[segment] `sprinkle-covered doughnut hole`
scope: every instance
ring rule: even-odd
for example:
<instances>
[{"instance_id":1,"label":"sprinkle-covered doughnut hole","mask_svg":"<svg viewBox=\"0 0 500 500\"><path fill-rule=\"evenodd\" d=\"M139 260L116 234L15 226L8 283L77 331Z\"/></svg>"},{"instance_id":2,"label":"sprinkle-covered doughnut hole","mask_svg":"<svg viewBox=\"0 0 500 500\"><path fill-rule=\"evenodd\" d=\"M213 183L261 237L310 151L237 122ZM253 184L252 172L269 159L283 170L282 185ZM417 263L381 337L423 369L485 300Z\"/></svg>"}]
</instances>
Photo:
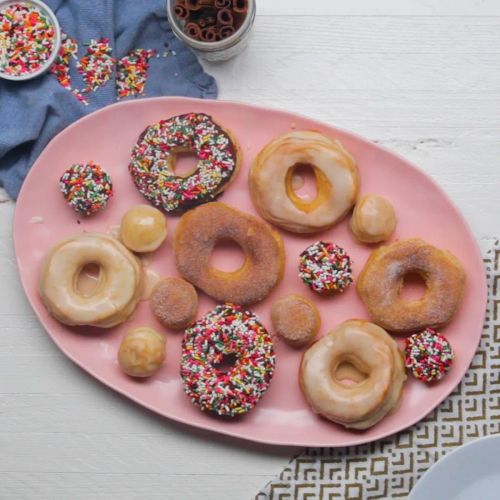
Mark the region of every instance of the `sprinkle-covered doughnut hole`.
<instances>
[{"instance_id":1,"label":"sprinkle-covered doughnut hole","mask_svg":"<svg viewBox=\"0 0 500 500\"><path fill-rule=\"evenodd\" d=\"M343 248L333 243L319 241L307 247L300 255L299 270L299 276L308 287L320 294L325 294L336 291L342 292L352 284L352 261Z\"/></svg>"}]
</instances>

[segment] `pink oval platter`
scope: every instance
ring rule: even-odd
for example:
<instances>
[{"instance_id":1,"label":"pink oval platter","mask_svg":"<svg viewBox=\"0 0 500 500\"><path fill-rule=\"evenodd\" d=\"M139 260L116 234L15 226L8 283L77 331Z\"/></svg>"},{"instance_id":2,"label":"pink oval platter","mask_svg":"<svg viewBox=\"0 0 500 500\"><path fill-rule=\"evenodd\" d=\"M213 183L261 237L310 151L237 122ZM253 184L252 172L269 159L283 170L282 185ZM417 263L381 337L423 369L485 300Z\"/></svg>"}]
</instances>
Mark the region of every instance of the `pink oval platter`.
<instances>
[{"instance_id":1,"label":"pink oval platter","mask_svg":"<svg viewBox=\"0 0 500 500\"><path fill-rule=\"evenodd\" d=\"M29 301L46 331L65 354L88 373L128 398L161 415L192 426L262 443L301 446L347 446L365 443L393 434L419 421L448 396L461 380L473 357L481 335L486 305L486 281L480 251L462 215L436 183L406 160L360 137L332 126L294 114L244 104L183 98L165 97L119 103L86 116L66 129L51 141L34 165L25 181L17 203L14 225L14 241L21 280ZM400 408L371 429L363 432L352 432L316 416L305 402L298 386L298 369L302 353L276 340L277 368L270 389L256 408L243 417L231 421L219 419L199 411L184 393L179 374L181 333L166 331L168 352L165 366L149 380L139 382L123 374L116 363L116 353L121 337L130 328L145 324L160 328L151 315L147 301L141 302L132 319L116 328L105 330L66 327L51 318L40 301L37 288L42 259L51 246L64 237L82 231L105 231L110 226L118 223L126 209L145 201L134 186L127 169L131 149L145 127L167 117L192 111L207 113L239 138L244 156L244 164L236 179L219 200L255 215L247 187L248 168L258 151L273 138L292 129L315 129L340 140L356 159L361 175L361 193L373 192L388 198L394 205L399 221L393 240L418 236L437 246L449 249L462 261L468 276L463 302L455 318L443 331L455 348L456 360L450 373L441 382L429 387L415 380L409 380L405 387ZM321 336L344 320L351 318L369 318L353 287L333 298L319 298L307 289L297 276L298 256L305 247L319 239L333 241L345 248L354 260L354 279L360 271L373 248L355 242L348 231L346 219L332 229L316 235L298 236L282 232L286 249L286 271L284 280L265 301L251 308L270 330L270 306L276 298L290 292L299 292L316 301L322 316ZM66 204L58 188L58 178L70 164L91 161L101 164L111 175L116 193L104 211L87 219L79 219ZM168 215L169 235L161 249L149 257L149 267L162 276L177 275L172 254L172 237L178 217ZM216 304L213 300L201 294L199 318ZM218 262L239 258L234 250L227 249L217 256Z\"/></svg>"}]
</instances>

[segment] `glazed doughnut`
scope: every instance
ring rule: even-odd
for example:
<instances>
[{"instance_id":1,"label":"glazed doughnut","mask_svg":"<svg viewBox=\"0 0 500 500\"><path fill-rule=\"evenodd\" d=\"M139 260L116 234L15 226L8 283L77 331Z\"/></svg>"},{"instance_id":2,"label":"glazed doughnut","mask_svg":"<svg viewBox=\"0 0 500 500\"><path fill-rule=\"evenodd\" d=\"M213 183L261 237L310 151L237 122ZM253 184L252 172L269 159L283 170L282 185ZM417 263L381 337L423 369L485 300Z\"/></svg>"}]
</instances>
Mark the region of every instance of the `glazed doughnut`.
<instances>
[{"instance_id":1,"label":"glazed doughnut","mask_svg":"<svg viewBox=\"0 0 500 500\"><path fill-rule=\"evenodd\" d=\"M359 174L354 160L339 142L314 131L297 131L282 135L271 142L260 152L251 167L249 177L249 189L254 204L261 216L269 222L292 232L303 233L313 233L329 228L342 219L353 206L359 192ZM307 201L296 195L292 183L295 169L300 166L308 166L313 169L316 181L317 193L315 200Z\"/></svg>"},{"instance_id":2,"label":"glazed doughnut","mask_svg":"<svg viewBox=\"0 0 500 500\"><path fill-rule=\"evenodd\" d=\"M150 299L150 303L151 309L154 315L161 324L167 328L178 329L183 329L193 324L195 320L198 307L198 296L194 287L182 278L172 277L168 277L163 279L157 283L152 292Z\"/></svg>"},{"instance_id":3,"label":"glazed doughnut","mask_svg":"<svg viewBox=\"0 0 500 500\"><path fill-rule=\"evenodd\" d=\"M222 416L232 417L246 413L255 406L267 390L273 375L275 363L274 349L271 337L255 315L241 307L230 304L218 306L185 332L182 344L181 373L185 391L193 403L200 407L202 411L209 411ZM218 368L227 356L236 356L236 362L227 372Z\"/></svg>"},{"instance_id":4,"label":"glazed doughnut","mask_svg":"<svg viewBox=\"0 0 500 500\"><path fill-rule=\"evenodd\" d=\"M363 320L348 320L341 324L328 334L315 343L304 353L300 369L299 381L303 394L316 413L347 428L366 429L376 424L398 405L406 377L403 358L395 342L388 333L376 325ZM342 383L337 374L337 368L346 363L367 376L362 382L351 384Z\"/></svg>"},{"instance_id":5,"label":"glazed doughnut","mask_svg":"<svg viewBox=\"0 0 500 500\"><path fill-rule=\"evenodd\" d=\"M377 243L388 240L396 228L397 222L394 209L388 200L378 195L368 194L361 197L356 204L350 223L350 227L351 231L357 240L363 243Z\"/></svg>"},{"instance_id":6,"label":"glazed doughnut","mask_svg":"<svg viewBox=\"0 0 500 500\"><path fill-rule=\"evenodd\" d=\"M357 291L368 310L374 322L391 332L405 334L424 329L428 327L437 328L446 324L451 320L461 302L465 281L465 272L460 262L451 252L437 248L418 238L400 240L388 246L381 246L373 252L366 263L357 280ZM401 296L405 275L416 273L425 281L427 290L419 300L404 300Z\"/></svg>"},{"instance_id":7,"label":"glazed doughnut","mask_svg":"<svg viewBox=\"0 0 500 500\"><path fill-rule=\"evenodd\" d=\"M264 299L283 277L284 269L284 246L279 234L258 218L242 212L222 203L214 202L196 208L183 215L176 228L173 245L177 267L182 277L210 296L221 302L231 302L242 305L254 303ZM210 258L215 245L222 240L232 240L241 247L246 257L241 269L231 272L222 271L211 267Z\"/></svg>"},{"instance_id":8,"label":"glazed doughnut","mask_svg":"<svg viewBox=\"0 0 500 500\"><path fill-rule=\"evenodd\" d=\"M228 130L225 130L208 115L201 113L188 113L163 120L146 128L133 149L129 169L134 182L140 193L154 205L168 212L181 212L195 206L212 200L225 189L238 170L241 163L241 152L237 141ZM176 154L184 152L193 152L198 158L197 168L192 174L185 176L175 175Z\"/></svg>"},{"instance_id":9,"label":"glazed doughnut","mask_svg":"<svg viewBox=\"0 0 500 500\"><path fill-rule=\"evenodd\" d=\"M301 347L308 344L315 338L319 331L321 323L320 314L315 304L304 297L296 294L289 294L275 302L272 306L271 311L271 319L274 330L286 343L294 347Z\"/></svg>"},{"instance_id":10,"label":"glazed doughnut","mask_svg":"<svg viewBox=\"0 0 500 500\"><path fill-rule=\"evenodd\" d=\"M148 205L138 205L128 210L123 216L120 225L120 239L125 246L130 250L138 253L151 252L157 250L166 238L167 232L167 225L165 216L157 209Z\"/></svg>"},{"instance_id":11,"label":"glazed doughnut","mask_svg":"<svg viewBox=\"0 0 500 500\"><path fill-rule=\"evenodd\" d=\"M118 241L110 236L98 233L81 233L63 240L50 250L45 258L39 284L39 291L42 301L52 316L62 323L69 325L87 325L107 328L114 326L126 320L133 312L141 297L143 281L143 273L139 260ZM88 297L80 293L77 288L77 280L82 269L89 264L96 264L100 268L99 277L95 288Z\"/></svg>"},{"instance_id":12,"label":"glazed doughnut","mask_svg":"<svg viewBox=\"0 0 500 500\"><path fill-rule=\"evenodd\" d=\"M129 375L135 377L149 377L161 368L165 359L165 347L166 343L165 339L161 334L149 327L138 327L127 333L122 340L118 353L118 362L123 371Z\"/></svg>"}]
</instances>

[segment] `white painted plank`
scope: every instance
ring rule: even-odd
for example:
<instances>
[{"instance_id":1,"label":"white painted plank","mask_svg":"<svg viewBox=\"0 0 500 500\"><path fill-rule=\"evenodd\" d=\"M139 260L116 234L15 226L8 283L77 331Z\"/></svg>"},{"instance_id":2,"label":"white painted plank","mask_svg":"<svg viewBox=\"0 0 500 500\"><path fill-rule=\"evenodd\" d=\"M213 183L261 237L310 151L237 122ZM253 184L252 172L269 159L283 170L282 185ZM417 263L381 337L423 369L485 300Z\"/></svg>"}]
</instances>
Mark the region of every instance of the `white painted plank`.
<instances>
[{"instance_id":1,"label":"white painted plank","mask_svg":"<svg viewBox=\"0 0 500 500\"><path fill-rule=\"evenodd\" d=\"M248 500L254 497L257 491L271 479L272 475L241 475L237 476L215 475L200 475L194 476L188 473L181 475L173 475L169 473L124 473L114 474L91 472L84 473L38 472L0 472L0 497L10 500L90 500L136 500L140 499L155 500ZM168 461L168 454L164 459Z\"/></svg>"},{"instance_id":2,"label":"white painted plank","mask_svg":"<svg viewBox=\"0 0 500 500\"><path fill-rule=\"evenodd\" d=\"M261 15L281 16L285 14L298 16L311 15L328 15L377 16L397 15L402 16L419 16L423 15L432 16L456 15L489 16L500 15L500 3L496 0L379 0L375 1L369 0L352 0L348 1L324 0L295 1L291 0L257 0L257 12Z\"/></svg>"}]
</instances>

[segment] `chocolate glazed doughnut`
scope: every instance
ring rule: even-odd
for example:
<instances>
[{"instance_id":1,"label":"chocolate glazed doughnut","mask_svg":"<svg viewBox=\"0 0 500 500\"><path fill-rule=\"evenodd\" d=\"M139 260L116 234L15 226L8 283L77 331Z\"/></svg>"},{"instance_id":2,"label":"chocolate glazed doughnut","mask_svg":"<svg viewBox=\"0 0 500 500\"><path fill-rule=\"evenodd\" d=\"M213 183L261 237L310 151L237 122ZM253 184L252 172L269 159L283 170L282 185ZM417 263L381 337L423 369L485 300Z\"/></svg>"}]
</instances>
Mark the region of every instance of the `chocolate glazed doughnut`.
<instances>
[{"instance_id":1,"label":"chocolate glazed doughnut","mask_svg":"<svg viewBox=\"0 0 500 500\"><path fill-rule=\"evenodd\" d=\"M176 228L173 245L177 267L182 277L220 302L231 302L242 305L248 305L264 299L283 277L284 269L284 246L280 235L264 222L255 217L237 210L223 203L213 202L199 207L184 214ZM232 240L241 247L245 255L245 260L241 268L233 272L226 272L213 268L209 261L215 245L222 240Z\"/></svg>"},{"instance_id":2,"label":"chocolate glazed doughnut","mask_svg":"<svg viewBox=\"0 0 500 500\"><path fill-rule=\"evenodd\" d=\"M169 213L181 213L194 206L211 201L224 191L234 177L242 162L242 154L237 140L229 129L224 129L208 115L201 113L187 113L161 121L146 128L140 136L132 151L129 167L129 171L139 192L155 206ZM185 152L192 152L198 159L195 171L187 176L176 175L175 168L177 154Z\"/></svg>"},{"instance_id":3,"label":"chocolate glazed doughnut","mask_svg":"<svg viewBox=\"0 0 500 500\"><path fill-rule=\"evenodd\" d=\"M461 302L465 281L465 273L461 264L455 256L446 250L439 249L418 238L400 240L388 246L380 247L372 253L359 276L357 283L357 291L376 324L394 333L405 334L428 328L437 328L445 325L451 320ZM427 290L419 300L403 300L401 296L405 274L416 273L424 280Z\"/></svg>"}]
</instances>

